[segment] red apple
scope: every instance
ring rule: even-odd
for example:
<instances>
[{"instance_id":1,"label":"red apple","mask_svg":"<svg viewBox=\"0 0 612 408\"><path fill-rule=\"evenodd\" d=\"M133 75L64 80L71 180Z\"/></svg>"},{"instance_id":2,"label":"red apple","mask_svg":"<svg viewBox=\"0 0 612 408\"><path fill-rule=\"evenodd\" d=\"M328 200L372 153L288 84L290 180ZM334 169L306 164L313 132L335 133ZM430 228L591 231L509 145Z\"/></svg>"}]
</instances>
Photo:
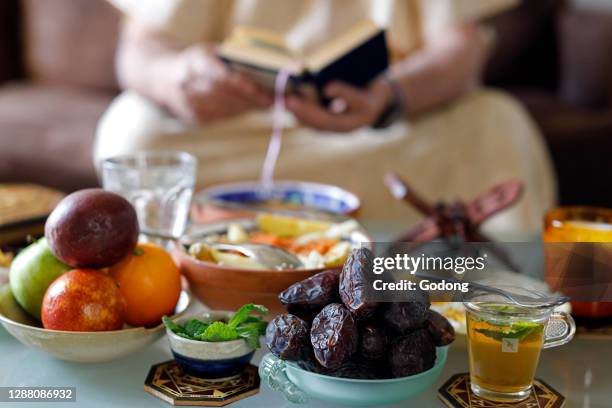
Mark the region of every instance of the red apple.
<instances>
[{"instance_id":1,"label":"red apple","mask_svg":"<svg viewBox=\"0 0 612 408\"><path fill-rule=\"evenodd\" d=\"M75 268L102 268L115 264L133 250L137 242L139 231L137 215L133 206L125 199L119 195L102 189L85 189L73 193L64 198L53 211L48 218L45 225L45 234L50 248L55 256L65 263Z\"/></svg>"},{"instance_id":2,"label":"red apple","mask_svg":"<svg viewBox=\"0 0 612 408\"><path fill-rule=\"evenodd\" d=\"M125 303L117 284L110 276L100 271L88 269L75 269L60 276L48 288L43 299L41 315L44 328L49 329L71 331L105 331L121 329L124 323Z\"/></svg>"}]
</instances>

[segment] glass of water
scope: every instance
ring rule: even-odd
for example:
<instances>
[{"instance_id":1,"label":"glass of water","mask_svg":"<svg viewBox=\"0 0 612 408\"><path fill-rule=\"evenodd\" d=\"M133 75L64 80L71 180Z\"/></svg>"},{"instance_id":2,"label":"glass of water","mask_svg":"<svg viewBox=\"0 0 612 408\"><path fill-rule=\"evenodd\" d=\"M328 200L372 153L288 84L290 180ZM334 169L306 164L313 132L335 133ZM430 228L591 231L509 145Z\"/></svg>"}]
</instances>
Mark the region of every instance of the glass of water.
<instances>
[{"instance_id":1,"label":"glass of water","mask_svg":"<svg viewBox=\"0 0 612 408\"><path fill-rule=\"evenodd\" d=\"M120 194L133 204L137 213L141 231L148 239L163 244L169 243L164 237L180 237L187 225L196 176L197 160L193 155L185 152L150 151L108 158L102 161L101 166L102 182L104 189Z\"/></svg>"}]
</instances>

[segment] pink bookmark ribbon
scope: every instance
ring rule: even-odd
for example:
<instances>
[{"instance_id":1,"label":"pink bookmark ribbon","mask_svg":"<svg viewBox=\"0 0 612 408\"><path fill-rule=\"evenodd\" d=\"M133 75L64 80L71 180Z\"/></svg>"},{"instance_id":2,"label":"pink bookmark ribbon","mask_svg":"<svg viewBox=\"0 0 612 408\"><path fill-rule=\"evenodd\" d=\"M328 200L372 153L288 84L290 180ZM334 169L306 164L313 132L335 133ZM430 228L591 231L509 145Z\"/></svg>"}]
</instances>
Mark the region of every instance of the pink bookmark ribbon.
<instances>
[{"instance_id":1,"label":"pink bookmark ribbon","mask_svg":"<svg viewBox=\"0 0 612 408\"><path fill-rule=\"evenodd\" d=\"M290 74L288 70L282 69L278 73L275 80L275 96L273 114L273 131L268 146L267 152L263 164L260 179L263 191L270 192L274 183L274 173L282 143L283 132L285 125L285 115L286 107L285 94Z\"/></svg>"}]
</instances>

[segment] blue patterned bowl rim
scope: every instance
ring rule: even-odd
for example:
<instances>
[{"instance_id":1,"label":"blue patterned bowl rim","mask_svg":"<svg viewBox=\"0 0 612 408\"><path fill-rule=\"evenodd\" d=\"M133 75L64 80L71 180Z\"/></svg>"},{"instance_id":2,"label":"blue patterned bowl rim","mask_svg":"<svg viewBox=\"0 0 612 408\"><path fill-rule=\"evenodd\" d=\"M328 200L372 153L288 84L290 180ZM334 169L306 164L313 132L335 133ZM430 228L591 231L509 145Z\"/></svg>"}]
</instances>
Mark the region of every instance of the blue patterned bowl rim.
<instances>
[{"instance_id":1,"label":"blue patterned bowl rim","mask_svg":"<svg viewBox=\"0 0 612 408\"><path fill-rule=\"evenodd\" d=\"M261 197L261 185L255 181L251 182L240 182L220 184L203 189L195 195L194 202L198 203L215 202L253 202L268 198L274 198L286 201L294 201L302 204L306 204L319 209L342 214L348 214L357 210L360 206L360 200L355 194L337 186L320 183L299 181L277 181L272 188L270 196Z\"/></svg>"}]
</instances>

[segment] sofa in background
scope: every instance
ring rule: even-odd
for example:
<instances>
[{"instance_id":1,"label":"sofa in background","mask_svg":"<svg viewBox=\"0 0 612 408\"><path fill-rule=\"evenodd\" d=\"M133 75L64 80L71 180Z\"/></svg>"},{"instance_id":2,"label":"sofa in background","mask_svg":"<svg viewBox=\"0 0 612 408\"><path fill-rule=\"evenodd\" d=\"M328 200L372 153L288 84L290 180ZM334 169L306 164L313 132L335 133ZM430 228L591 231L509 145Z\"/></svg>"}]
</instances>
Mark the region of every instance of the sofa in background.
<instances>
[{"instance_id":1,"label":"sofa in background","mask_svg":"<svg viewBox=\"0 0 612 408\"><path fill-rule=\"evenodd\" d=\"M120 16L103 0L1 0L0 5L0 144L0 182L24 181L37 183L69 191L98 184L90 157L96 121L118 90L113 71L113 59ZM486 70L485 84L508 90L522 101L538 123L550 147L559 178L561 199L564 204L588 204L612 207L612 190L609 178L612 174L612 52L612 14L577 10L560 0L523 0L522 6L489 21L497 30L498 46Z\"/></svg>"},{"instance_id":2,"label":"sofa in background","mask_svg":"<svg viewBox=\"0 0 612 408\"><path fill-rule=\"evenodd\" d=\"M0 182L32 182L68 191L99 184L92 163L92 147L96 123L118 90L114 74L113 61L117 37L119 17L113 8L103 0L1 0L0 5L0 117Z\"/></svg>"}]
</instances>

